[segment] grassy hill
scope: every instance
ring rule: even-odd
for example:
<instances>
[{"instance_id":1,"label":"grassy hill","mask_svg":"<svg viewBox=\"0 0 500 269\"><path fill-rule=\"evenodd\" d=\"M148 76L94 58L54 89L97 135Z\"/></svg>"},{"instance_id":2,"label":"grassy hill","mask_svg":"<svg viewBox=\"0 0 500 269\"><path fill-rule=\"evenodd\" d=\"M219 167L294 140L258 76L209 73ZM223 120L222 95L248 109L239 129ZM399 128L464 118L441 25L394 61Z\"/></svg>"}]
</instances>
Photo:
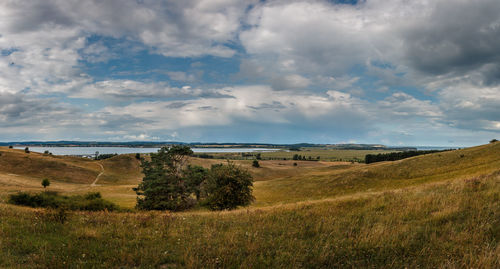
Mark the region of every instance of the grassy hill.
<instances>
[{"instance_id":1,"label":"grassy hill","mask_svg":"<svg viewBox=\"0 0 500 269\"><path fill-rule=\"evenodd\" d=\"M268 205L276 203L291 202L314 199L318 199L367 191L380 191L417 185L432 182L443 181L460 178L468 178L493 172L500 169L500 143L496 143L464 149L419 156L393 162L376 163L368 165L346 166L333 166L328 169L320 171L314 171L304 175L281 178L269 181L255 183L256 196L258 205Z\"/></svg>"},{"instance_id":2,"label":"grassy hill","mask_svg":"<svg viewBox=\"0 0 500 269\"><path fill-rule=\"evenodd\" d=\"M275 163L276 167L289 167L274 176L265 177L255 183L256 203L250 207L228 212L214 212L198 211L172 214L163 212L110 213L68 212L68 222L59 223L56 211L40 210L0 204L0 267L152 267L169 268L182 267L231 268L235 267L256 268L380 267L389 268L500 268L500 142L477 147L416 157L395 162L376 163L370 165L326 164L316 167L305 167L295 174L291 173L295 168ZM105 180L99 188L111 191L131 183L136 174L125 180ZM118 162L109 158L108 163L102 162L113 176L122 170L120 163L128 164L134 160L123 157ZM271 162L267 168L274 170Z\"/></svg>"},{"instance_id":3,"label":"grassy hill","mask_svg":"<svg viewBox=\"0 0 500 269\"><path fill-rule=\"evenodd\" d=\"M44 178L50 178L59 181L77 183L91 183L94 178L99 174L100 167L92 162L91 160L80 158L46 155L34 152L26 153L22 150L10 149L4 147L0 149L0 172L13 174L35 178L39 179Z\"/></svg>"}]
</instances>

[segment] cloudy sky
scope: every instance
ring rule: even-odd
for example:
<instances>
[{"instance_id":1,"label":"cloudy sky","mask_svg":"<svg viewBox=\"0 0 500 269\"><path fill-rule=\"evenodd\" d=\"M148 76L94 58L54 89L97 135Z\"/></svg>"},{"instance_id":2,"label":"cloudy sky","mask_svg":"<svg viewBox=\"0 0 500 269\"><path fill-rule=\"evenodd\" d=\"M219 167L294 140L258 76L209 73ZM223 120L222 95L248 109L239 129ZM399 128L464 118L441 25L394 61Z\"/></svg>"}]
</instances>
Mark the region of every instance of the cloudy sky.
<instances>
[{"instance_id":1,"label":"cloudy sky","mask_svg":"<svg viewBox=\"0 0 500 269\"><path fill-rule=\"evenodd\" d=\"M388 145L422 145L467 146L486 143L491 139L500 137L500 2L496 0L414 0L319 1L157 0L44 0L36 1L2 0L0 4L0 141L44 140L167 141L296 143L301 142L324 143L382 143Z\"/></svg>"}]
</instances>

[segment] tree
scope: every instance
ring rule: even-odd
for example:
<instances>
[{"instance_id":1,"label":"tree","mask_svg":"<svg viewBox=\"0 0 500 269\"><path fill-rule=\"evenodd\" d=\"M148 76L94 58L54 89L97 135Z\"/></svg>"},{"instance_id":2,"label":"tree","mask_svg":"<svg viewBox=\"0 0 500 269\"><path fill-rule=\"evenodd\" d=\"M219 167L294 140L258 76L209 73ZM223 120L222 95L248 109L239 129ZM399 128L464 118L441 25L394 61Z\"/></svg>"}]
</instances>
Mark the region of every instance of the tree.
<instances>
[{"instance_id":1,"label":"tree","mask_svg":"<svg viewBox=\"0 0 500 269\"><path fill-rule=\"evenodd\" d=\"M174 146L170 148L163 147L156 153L151 153L151 161L141 159L141 165L144 176L143 181L134 189L138 195L136 207L140 209L153 210L169 210L178 211L186 209L193 205L190 189L186 184L182 169L187 159L193 152L188 146Z\"/></svg>"},{"instance_id":2,"label":"tree","mask_svg":"<svg viewBox=\"0 0 500 269\"><path fill-rule=\"evenodd\" d=\"M25 147L25 151L24 149L25 153L30 153L30 151L28 147Z\"/></svg>"},{"instance_id":3,"label":"tree","mask_svg":"<svg viewBox=\"0 0 500 269\"><path fill-rule=\"evenodd\" d=\"M237 166L230 162L226 165L213 165L210 171L207 179L203 187L207 205L210 209L215 210L234 209L240 206L246 206L256 199L252 196L253 185L253 179L249 172Z\"/></svg>"},{"instance_id":4,"label":"tree","mask_svg":"<svg viewBox=\"0 0 500 269\"><path fill-rule=\"evenodd\" d=\"M497 139L493 139L489 142L492 143L498 142L498 140Z\"/></svg>"},{"instance_id":5,"label":"tree","mask_svg":"<svg viewBox=\"0 0 500 269\"><path fill-rule=\"evenodd\" d=\"M259 168L260 166L259 162L257 161L259 160L253 160L252 166L256 168Z\"/></svg>"},{"instance_id":6,"label":"tree","mask_svg":"<svg viewBox=\"0 0 500 269\"><path fill-rule=\"evenodd\" d=\"M46 178L42 180L41 184L44 188L44 189L50 185L50 183L49 179Z\"/></svg>"},{"instance_id":7,"label":"tree","mask_svg":"<svg viewBox=\"0 0 500 269\"><path fill-rule=\"evenodd\" d=\"M197 201L199 201L201 196L201 186L206 179L207 179L209 170L203 167L199 166L194 166L188 165L184 173L185 181L187 187L187 191L194 194L196 198Z\"/></svg>"},{"instance_id":8,"label":"tree","mask_svg":"<svg viewBox=\"0 0 500 269\"><path fill-rule=\"evenodd\" d=\"M261 160L261 153L257 153L256 155L256 159L259 160Z\"/></svg>"},{"instance_id":9,"label":"tree","mask_svg":"<svg viewBox=\"0 0 500 269\"><path fill-rule=\"evenodd\" d=\"M135 157L137 160L141 160L141 158L140 153L136 153Z\"/></svg>"}]
</instances>

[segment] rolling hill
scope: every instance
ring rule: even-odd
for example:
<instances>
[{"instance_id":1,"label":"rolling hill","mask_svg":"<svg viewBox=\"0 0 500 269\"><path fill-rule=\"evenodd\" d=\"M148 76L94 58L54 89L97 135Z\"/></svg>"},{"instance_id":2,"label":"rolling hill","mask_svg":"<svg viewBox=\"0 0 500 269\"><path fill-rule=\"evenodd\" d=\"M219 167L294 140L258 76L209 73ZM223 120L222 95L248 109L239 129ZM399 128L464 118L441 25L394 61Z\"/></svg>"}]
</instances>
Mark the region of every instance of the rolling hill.
<instances>
[{"instance_id":1,"label":"rolling hill","mask_svg":"<svg viewBox=\"0 0 500 269\"><path fill-rule=\"evenodd\" d=\"M68 220L62 224L57 218L57 211L26 208L0 203L0 267L89 267L232 268L236 267L253 268L358 268L362 267L405 268L500 268L500 142L476 147L420 156L394 162L375 163L370 165L330 164L306 168L295 174L287 172L255 182L256 203L249 207L227 212L194 211L181 213L155 212L114 213L102 212L66 212ZM121 171L122 165L134 161L122 156L119 161L111 159L101 162L113 175ZM103 185L96 188L112 192L123 184L129 184L134 181L103 180ZM88 167L65 160L76 167ZM8 172L1 171L0 178ZM79 186L84 183L70 183Z\"/></svg>"}]
</instances>

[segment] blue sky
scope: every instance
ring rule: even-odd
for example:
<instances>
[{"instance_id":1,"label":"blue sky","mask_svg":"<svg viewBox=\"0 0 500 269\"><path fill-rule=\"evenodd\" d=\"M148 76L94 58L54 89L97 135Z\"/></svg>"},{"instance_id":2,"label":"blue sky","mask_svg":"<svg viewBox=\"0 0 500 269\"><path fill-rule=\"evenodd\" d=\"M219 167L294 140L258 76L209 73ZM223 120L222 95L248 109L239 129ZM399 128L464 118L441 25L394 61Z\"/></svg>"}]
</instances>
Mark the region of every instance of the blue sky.
<instances>
[{"instance_id":1,"label":"blue sky","mask_svg":"<svg viewBox=\"0 0 500 269\"><path fill-rule=\"evenodd\" d=\"M115 0L104 1L48 0L44 1L1 1L0 9L0 141L61 140L227 142L290 143L380 143L388 145L417 145L468 146L482 144L500 136L500 3L496 0L465 1L453 0L420 1L390 0L342 1L239 1L235 0L143 1Z\"/></svg>"}]
</instances>

